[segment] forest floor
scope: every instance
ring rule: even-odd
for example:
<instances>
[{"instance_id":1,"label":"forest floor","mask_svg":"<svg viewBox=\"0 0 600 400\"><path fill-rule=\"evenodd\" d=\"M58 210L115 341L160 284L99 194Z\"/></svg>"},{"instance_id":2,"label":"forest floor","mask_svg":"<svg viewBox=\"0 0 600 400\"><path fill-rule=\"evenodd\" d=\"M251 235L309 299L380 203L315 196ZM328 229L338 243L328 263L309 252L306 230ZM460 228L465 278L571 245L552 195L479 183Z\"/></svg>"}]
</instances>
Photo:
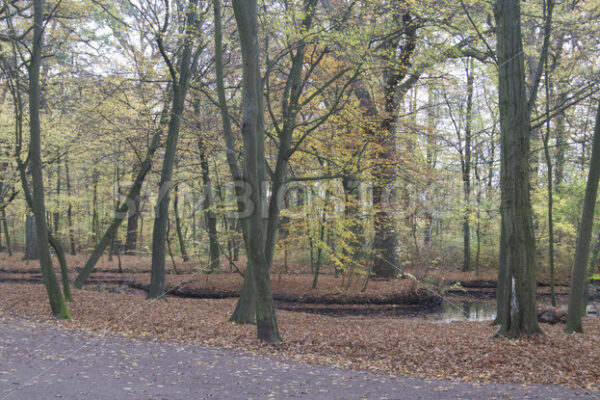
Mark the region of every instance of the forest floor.
<instances>
[{"instance_id":1,"label":"forest floor","mask_svg":"<svg viewBox=\"0 0 600 400\"><path fill-rule=\"evenodd\" d=\"M236 349L224 349L179 342L156 342L146 339L132 339L111 335L93 335L19 317L0 315L0 399L5 400L54 398L75 399L193 399L280 399L287 398L339 400L344 399L588 399L594 399L594 393L555 385L484 384L480 385L460 381L395 377L333 367L310 365Z\"/></svg>"},{"instance_id":2,"label":"forest floor","mask_svg":"<svg viewBox=\"0 0 600 400\"><path fill-rule=\"evenodd\" d=\"M115 264L102 264L85 290L74 290L75 302L68 304L74 319L70 321L58 321L48 318L50 311L43 286L32 278L38 274L36 261L25 265L16 257L9 258L2 254L0 258L0 312L3 318L17 316L39 324L55 326L96 334L103 333L130 338L250 351L292 362L299 362L420 379L448 379L480 383L560 384L595 392L600 386L600 318L590 317L584 319L585 334L567 335L563 333L564 325L541 324L546 335L515 340L490 339L497 329L488 322L462 321L447 323L416 318L398 318L392 315L327 315L278 309L277 313L284 344L268 345L256 341L254 326L242 326L227 322L235 304L236 298L210 299L169 297L165 300L147 301L142 290L128 290L124 293L114 293L107 282L101 283L103 274L115 275ZM371 295L381 294L392 287L399 293L410 289L406 280L395 282L370 282L367 290L372 290ZM148 259L132 259L130 264L124 265L123 281L142 278L137 276L142 269L148 270ZM195 273L197 282L221 282L227 274L209 275ZM185 274L168 276L173 281L184 278L193 283L192 272L181 268ZM322 295L338 290L323 277ZM280 282L292 282L294 278L282 275ZM279 278L274 275L272 284L275 288ZM70 258L70 265L83 265ZM118 282L112 282L113 287L122 284Z\"/></svg>"}]
</instances>

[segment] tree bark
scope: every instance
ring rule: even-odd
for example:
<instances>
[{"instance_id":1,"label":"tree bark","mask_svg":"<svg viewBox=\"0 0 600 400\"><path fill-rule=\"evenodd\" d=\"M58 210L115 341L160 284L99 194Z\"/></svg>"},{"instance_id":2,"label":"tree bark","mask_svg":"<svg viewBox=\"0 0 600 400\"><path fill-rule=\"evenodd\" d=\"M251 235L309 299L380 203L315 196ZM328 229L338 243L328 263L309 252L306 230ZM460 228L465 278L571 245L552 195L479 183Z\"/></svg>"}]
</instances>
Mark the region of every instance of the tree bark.
<instances>
[{"instance_id":1,"label":"tree bark","mask_svg":"<svg viewBox=\"0 0 600 400\"><path fill-rule=\"evenodd\" d=\"M497 310L501 327L497 335L515 337L542 333L537 321L536 294L536 270L535 247L530 196L529 167L528 162L530 154L530 122L525 80L524 60L522 42L520 0L497 0L495 10L497 29L498 83L501 135L501 199L503 245L498 283L499 289L504 291L499 301L503 300L504 304Z\"/></svg>"},{"instance_id":2,"label":"tree bark","mask_svg":"<svg viewBox=\"0 0 600 400\"><path fill-rule=\"evenodd\" d=\"M4 231L4 234L7 252L8 252L9 256L12 256L12 252L10 239L8 227L8 223L5 208L3 208L2 211L2 223Z\"/></svg>"},{"instance_id":3,"label":"tree bark","mask_svg":"<svg viewBox=\"0 0 600 400\"><path fill-rule=\"evenodd\" d=\"M127 228L126 241L124 247L126 254L134 254L136 250L137 246L138 228L140 215L141 211L140 208L141 202L139 194L133 201L133 208L129 210L129 214L127 224Z\"/></svg>"},{"instance_id":4,"label":"tree bark","mask_svg":"<svg viewBox=\"0 0 600 400\"><path fill-rule=\"evenodd\" d=\"M258 36L257 5L256 0L233 0L233 8L237 25L243 64L242 131L244 142L244 174L243 179L250 192L248 198L253 208L249 216L245 219L246 245L248 264L245 280L252 278L252 288L255 305L255 312L257 327L257 337L261 340L273 343L282 341L279 334L271 289L269 271L269 256L266 252L271 250L265 246L267 239L262 219L263 200L261 186L264 176L265 161L264 154L265 137L262 119L263 108L260 70ZM272 193L278 193L274 187ZM243 302L241 296L239 302Z\"/></svg>"},{"instance_id":5,"label":"tree bark","mask_svg":"<svg viewBox=\"0 0 600 400\"><path fill-rule=\"evenodd\" d=\"M188 262L190 259L186 249L185 242L183 235L182 222L179 213L179 202L178 185L175 185L174 190L174 194L173 209L175 216L176 234L177 234L180 251L182 258L184 262Z\"/></svg>"},{"instance_id":6,"label":"tree bark","mask_svg":"<svg viewBox=\"0 0 600 400\"><path fill-rule=\"evenodd\" d=\"M171 71L171 82L173 89L173 100L168 128L168 131L159 187L159 195L155 209L155 216L152 241L152 257L151 280L148 295L149 299L161 298L165 292L165 256L166 230L169 208L173 169L178 142L181 122L187 93L194 60L193 47L193 38L196 34L198 0L190 0L187 7L186 25L183 40L183 46L177 67L177 71ZM161 52L166 63L172 65L163 48ZM157 42L162 49L162 40L159 35Z\"/></svg>"},{"instance_id":7,"label":"tree bark","mask_svg":"<svg viewBox=\"0 0 600 400\"><path fill-rule=\"evenodd\" d=\"M205 192L203 202L203 211L209 237L209 267L211 270L215 270L219 269L220 263L220 248L218 240L217 223L217 218L213 210L212 183L209 172L209 167L204 140L202 137L198 142L198 146L200 154L200 159L202 174L202 180Z\"/></svg>"},{"instance_id":8,"label":"tree bark","mask_svg":"<svg viewBox=\"0 0 600 400\"><path fill-rule=\"evenodd\" d=\"M43 24L44 4L43 0L33 0L34 13L33 22L33 41L31 49L31 57L29 67L29 105L30 137L29 152L33 191L33 211L35 220L42 276L48 295L53 315L59 318L71 319L55 275L50 254L48 234L48 229L46 223L46 213L44 199L44 191L42 171L41 146L40 101L40 81L41 51L43 44Z\"/></svg>"},{"instance_id":9,"label":"tree bark","mask_svg":"<svg viewBox=\"0 0 600 400\"><path fill-rule=\"evenodd\" d=\"M582 321L584 301L585 291L585 285L587 278L587 270L589 259L590 243L594 217L594 213L600 177L600 104L597 111L590 166L583 207L581 223L579 229L575 257L575 261L571 278L571 283L569 296L566 331L568 333L579 332L583 332Z\"/></svg>"},{"instance_id":10,"label":"tree bark","mask_svg":"<svg viewBox=\"0 0 600 400\"><path fill-rule=\"evenodd\" d=\"M75 255L76 253L74 232L72 214L72 205L70 200L67 209L67 219L69 231L69 237L70 249L71 255ZM72 195L71 191L71 187L69 169L69 161L65 159L65 163L66 185L67 193L70 197Z\"/></svg>"},{"instance_id":11,"label":"tree bark","mask_svg":"<svg viewBox=\"0 0 600 400\"><path fill-rule=\"evenodd\" d=\"M473 97L473 88L474 84L473 73L473 60L471 59L467 68L467 95L466 114L465 139L464 154L461 161L462 171L464 209L463 224L463 271L467 272L472 270L471 261L471 229L470 225L471 205L471 161L472 121Z\"/></svg>"},{"instance_id":12,"label":"tree bark","mask_svg":"<svg viewBox=\"0 0 600 400\"><path fill-rule=\"evenodd\" d=\"M373 172L373 205L375 209L374 223L375 233L373 248L376 254L372 271L376 276L384 278L395 278L402 270L399 259L396 252L397 246L396 222L393 213L389 211L393 198L393 186L395 182L396 172L395 128L399 103L408 89L417 80L412 80L410 85L400 90L399 89L409 70L411 58L416 48L416 36L417 26L408 10L398 19L402 21L402 26L406 40L401 49L400 55L394 63L396 67L384 70L384 81L385 111L379 127L379 132L375 134L378 147L375 155L377 159ZM394 46L387 49L388 54L395 54L398 43L391 41L389 42Z\"/></svg>"},{"instance_id":13,"label":"tree bark","mask_svg":"<svg viewBox=\"0 0 600 400\"><path fill-rule=\"evenodd\" d=\"M545 101L546 125L546 130L543 139L543 144L545 160L547 168L547 193L548 199L547 203L548 221L548 251L550 275L550 285L551 303L553 307L556 307L555 282L554 235L553 212L553 166L549 147L550 133L550 85L548 67L546 64L545 73L545 83L546 97Z\"/></svg>"},{"instance_id":14,"label":"tree bark","mask_svg":"<svg viewBox=\"0 0 600 400\"><path fill-rule=\"evenodd\" d=\"M26 217L25 230L25 234L26 238L25 243L25 251L24 258L27 260L34 260L39 258L38 245L35 220L34 216L28 214Z\"/></svg>"}]
</instances>

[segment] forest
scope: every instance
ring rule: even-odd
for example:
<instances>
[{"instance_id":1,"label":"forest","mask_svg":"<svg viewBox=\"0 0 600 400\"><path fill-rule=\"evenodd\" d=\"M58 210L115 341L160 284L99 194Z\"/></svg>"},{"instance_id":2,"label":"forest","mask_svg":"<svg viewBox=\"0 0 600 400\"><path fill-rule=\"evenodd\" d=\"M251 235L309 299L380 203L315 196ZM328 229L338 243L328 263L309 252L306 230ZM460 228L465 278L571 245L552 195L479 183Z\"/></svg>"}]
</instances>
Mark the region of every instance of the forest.
<instances>
[{"instance_id":1,"label":"forest","mask_svg":"<svg viewBox=\"0 0 600 400\"><path fill-rule=\"evenodd\" d=\"M600 373L593 368L600 360L600 226L594 224L600 169L600 2L593 0L259 0L2 0L0 10L0 316L49 321L71 329L247 349L315 363L419 377L446 377L483 382L555 383L599 391ZM436 343L449 352L443 356L433 350ZM504 361L490 360L484 352L501 356Z\"/></svg>"}]
</instances>

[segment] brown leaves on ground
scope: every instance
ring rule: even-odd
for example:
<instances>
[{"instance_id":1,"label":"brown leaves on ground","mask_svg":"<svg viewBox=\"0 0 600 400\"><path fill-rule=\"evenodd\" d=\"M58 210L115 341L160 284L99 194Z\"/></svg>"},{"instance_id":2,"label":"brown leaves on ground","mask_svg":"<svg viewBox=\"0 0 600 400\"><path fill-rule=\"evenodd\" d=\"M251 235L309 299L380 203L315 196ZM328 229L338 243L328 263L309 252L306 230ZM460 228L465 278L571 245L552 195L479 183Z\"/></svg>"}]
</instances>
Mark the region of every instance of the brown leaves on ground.
<instances>
[{"instance_id":1,"label":"brown leaves on ground","mask_svg":"<svg viewBox=\"0 0 600 400\"><path fill-rule=\"evenodd\" d=\"M75 302L69 305L74 321L55 321L48 318L50 311L43 286L34 284L0 283L0 313L15 313L70 328L166 340L174 340L260 351L301 361L332 364L343 367L366 369L379 373L436 378L455 378L480 382L497 381L501 382L556 383L597 389L600 376L600 318L586 318L584 322L585 334L564 335L562 325L551 326L543 324L544 336L516 340L490 339L497 329L486 322L458 322L446 324L437 322L391 318L353 317L332 317L305 313L278 311L280 329L286 343L275 346L259 343L255 337L255 326L241 326L226 322L235 304L235 299L216 300L171 298L166 301L147 301L143 296L109 293L85 290L74 292Z\"/></svg>"}]
</instances>

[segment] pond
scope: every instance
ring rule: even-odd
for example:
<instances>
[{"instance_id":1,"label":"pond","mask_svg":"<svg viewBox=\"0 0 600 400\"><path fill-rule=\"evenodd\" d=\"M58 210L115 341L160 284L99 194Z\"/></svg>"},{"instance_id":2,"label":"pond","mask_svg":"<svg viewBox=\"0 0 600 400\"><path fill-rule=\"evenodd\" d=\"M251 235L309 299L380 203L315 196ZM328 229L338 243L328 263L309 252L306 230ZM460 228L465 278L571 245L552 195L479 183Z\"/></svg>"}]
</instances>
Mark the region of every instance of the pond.
<instances>
[{"instance_id":1,"label":"pond","mask_svg":"<svg viewBox=\"0 0 600 400\"><path fill-rule=\"evenodd\" d=\"M450 296L445 298L440 306L418 306L386 304L376 305L346 305L324 304L308 304L289 302L276 302L276 308L282 310L333 316L347 318L415 318L446 323L457 321L492 321L496 316L496 299L485 299L462 296L456 297ZM587 311L588 316L599 315L600 304L596 301L589 303ZM559 308L566 309L567 296L557 296ZM550 306L550 299L544 295L538 299L538 305L545 306Z\"/></svg>"},{"instance_id":2,"label":"pond","mask_svg":"<svg viewBox=\"0 0 600 400\"><path fill-rule=\"evenodd\" d=\"M461 300L457 301L450 298L444 301L439 312L433 311L426 319L437 320L442 322L465 321L484 321L496 319L496 303L495 299L485 300ZM596 302L589 302L587 309L587 316L598 316L600 309L600 303ZM558 308L566 309L568 299L567 296L557 296ZM538 305L546 306L550 306L550 298L544 297L537 300Z\"/></svg>"}]
</instances>

